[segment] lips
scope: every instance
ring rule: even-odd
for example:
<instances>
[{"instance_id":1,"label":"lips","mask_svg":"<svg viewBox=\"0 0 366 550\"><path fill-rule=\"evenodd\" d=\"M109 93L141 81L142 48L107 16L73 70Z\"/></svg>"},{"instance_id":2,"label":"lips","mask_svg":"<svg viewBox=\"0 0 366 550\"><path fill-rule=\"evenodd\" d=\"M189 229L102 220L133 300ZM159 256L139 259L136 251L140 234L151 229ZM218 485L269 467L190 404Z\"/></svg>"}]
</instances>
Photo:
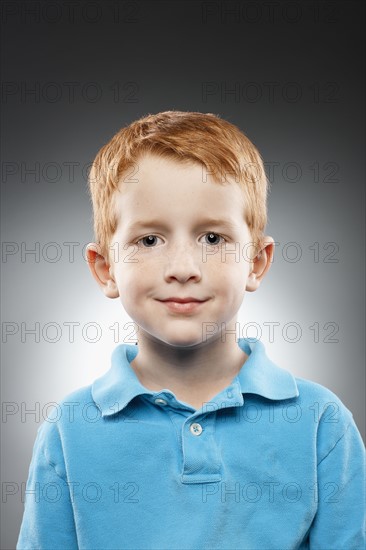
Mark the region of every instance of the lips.
<instances>
[{"instance_id":1,"label":"lips","mask_svg":"<svg viewBox=\"0 0 366 550\"><path fill-rule=\"evenodd\" d=\"M199 300L195 298L189 297L191 298L178 298L170 298L166 300L159 300L170 312L175 313L182 314L186 314L198 312L203 304L208 300Z\"/></svg>"},{"instance_id":2,"label":"lips","mask_svg":"<svg viewBox=\"0 0 366 550\"><path fill-rule=\"evenodd\" d=\"M171 297L163 300L159 300L159 301L168 302L183 303L202 302L207 301L205 300L201 300L197 298L191 297L180 298L178 297Z\"/></svg>"}]
</instances>

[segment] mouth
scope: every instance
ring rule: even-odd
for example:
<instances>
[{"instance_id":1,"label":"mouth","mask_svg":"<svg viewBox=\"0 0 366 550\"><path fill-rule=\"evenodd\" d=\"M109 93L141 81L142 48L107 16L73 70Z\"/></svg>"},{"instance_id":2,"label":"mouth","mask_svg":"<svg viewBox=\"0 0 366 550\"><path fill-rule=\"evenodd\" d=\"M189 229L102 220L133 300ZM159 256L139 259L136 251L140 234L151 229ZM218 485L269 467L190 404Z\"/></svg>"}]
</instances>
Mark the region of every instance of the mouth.
<instances>
[{"instance_id":1,"label":"mouth","mask_svg":"<svg viewBox=\"0 0 366 550\"><path fill-rule=\"evenodd\" d=\"M207 300L203 300L201 301L193 298L187 299L179 299L181 301L176 301L177 299L175 297L174 299L162 300L157 300L161 303L168 309L171 311L179 313L188 313L193 312L199 309Z\"/></svg>"}]
</instances>

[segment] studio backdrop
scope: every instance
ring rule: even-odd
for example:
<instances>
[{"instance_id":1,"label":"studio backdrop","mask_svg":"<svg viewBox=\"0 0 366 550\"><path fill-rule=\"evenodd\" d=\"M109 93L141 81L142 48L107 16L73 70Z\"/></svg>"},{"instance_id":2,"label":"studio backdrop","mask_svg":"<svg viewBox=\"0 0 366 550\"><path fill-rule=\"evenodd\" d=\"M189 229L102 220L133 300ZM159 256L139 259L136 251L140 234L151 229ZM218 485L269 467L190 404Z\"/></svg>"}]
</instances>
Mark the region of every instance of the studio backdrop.
<instances>
[{"instance_id":1,"label":"studio backdrop","mask_svg":"<svg viewBox=\"0 0 366 550\"><path fill-rule=\"evenodd\" d=\"M43 1L6 1L2 3L3 62L2 79L2 183L2 285L1 306L2 328L1 376L2 400L2 548L15 548L23 511L25 486L37 428L59 401L75 389L88 385L110 368L110 354L119 343L135 343L133 327L119 300L106 299L90 274L85 258L85 246L94 239L87 177L92 160L100 148L122 127L147 114L168 110L197 111L216 114L238 126L258 148L263 158L270 186L267 233L277 242L273 263L258 291L246 294L238 318L240 336L261 338L271 359L292 374L322 384L334 392L352 412L360 432L365 438L365 301L364 182L365 122L364 3L357 1L108 1L54 2Z\"/></svg>"}]
</instances>

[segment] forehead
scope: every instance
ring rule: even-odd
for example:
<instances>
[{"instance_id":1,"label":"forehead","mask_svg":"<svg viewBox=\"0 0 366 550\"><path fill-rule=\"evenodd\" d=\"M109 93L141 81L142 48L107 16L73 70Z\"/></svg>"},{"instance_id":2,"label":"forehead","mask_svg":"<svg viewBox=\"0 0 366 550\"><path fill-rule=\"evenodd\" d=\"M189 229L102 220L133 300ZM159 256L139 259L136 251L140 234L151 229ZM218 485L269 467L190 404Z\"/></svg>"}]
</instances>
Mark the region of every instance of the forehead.
<instances>
[{"instance_id":1,"label":"forehead","mask_svg":"<svg viewBox=\"0 0 366 550\"><path fill-rule=\"evenodd\" d=\"M139 159L137 163L122 178L115 202L117 215L120 220L130 224L142 218L149 217L169 219L173 222L182 221L203 217L207 213L213 218L244 219L244 198L243 191L235 181L228 176L226 181L222 183L216 182L204 166L197 162L187 161L182 162L169 158L163 158L148 154Z\"/></svg>"}]
</instances>

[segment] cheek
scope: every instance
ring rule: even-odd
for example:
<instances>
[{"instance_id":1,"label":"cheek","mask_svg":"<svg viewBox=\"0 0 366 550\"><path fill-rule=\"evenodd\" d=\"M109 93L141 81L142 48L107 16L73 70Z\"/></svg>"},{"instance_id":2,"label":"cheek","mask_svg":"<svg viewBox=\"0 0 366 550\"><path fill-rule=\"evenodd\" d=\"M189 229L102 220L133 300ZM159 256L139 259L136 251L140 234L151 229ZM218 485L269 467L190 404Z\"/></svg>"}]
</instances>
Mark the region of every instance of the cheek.
<instances>
[{"instance_id":1,"label":"cheek","mask_svg":"<svg viewBox=\"0 0 366 550\"><path fill-rule=\"evenodd\" d=\"M117 277L117 285L118 285L121 303L125 307L126 311L134 306L138 305L139 301L143 295L146 296L146 292L148 291L149 279L151 271L147 271L146 267L141 263L135 263L137 264L124 265L122 269L119 270Z\"/></svg>"},{"instance_id":2,"label":"cheek","mask_svg":"<svg viewBox=\"0 0 366 550\"><path fill-rule=\"evenodd\" d=\"M228 286L233 287L239 290L241 286L245 285L249 272L249 266L247 262L239 258L237 262L234 255L228 255L226 259L218 262L210 272L209 276L221 281Z\"/></svg>"},{"instance_id":3,"label":"cheek","mask_svg":"<svg viewBox=\"0 0 366 550\"><path fill-rule=\"evenodd\" d=\"M229 265L229 263L222 264L221 269L216 271L215 278L215 290L216 294L226 301L228 308L239 305L242 303L244 297L248 274L249 271L246 263L242 261L236 263L231 261Z\"/></svg>"}]
</instances>

